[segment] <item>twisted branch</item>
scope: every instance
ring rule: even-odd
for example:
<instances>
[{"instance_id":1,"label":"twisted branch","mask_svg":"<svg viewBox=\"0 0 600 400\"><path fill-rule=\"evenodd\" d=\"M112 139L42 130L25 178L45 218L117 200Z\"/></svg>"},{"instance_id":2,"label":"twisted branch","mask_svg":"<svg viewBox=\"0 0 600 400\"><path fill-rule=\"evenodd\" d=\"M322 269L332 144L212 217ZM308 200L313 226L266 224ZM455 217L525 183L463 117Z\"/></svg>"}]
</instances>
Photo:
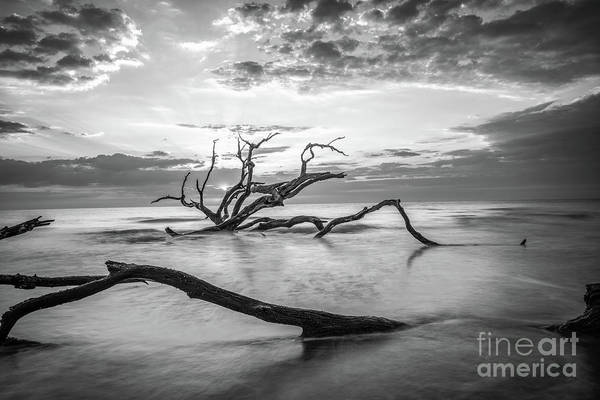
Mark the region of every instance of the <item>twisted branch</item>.
<instances>
[{"instance_id":1,"label":"twisted branch","mask_svg":"<svg viewBox=\"0 0 600 400\"><path fill-rule=\"evenodd\" d=\"M315 156L313 148L317 147L323 149L329 149L342 155L346 156L348 155L331 144L337 141L346 138L344 137L337 137L326 144L314 143L308 143L304 149L301 154L301 170L300 175L306 174L307 166L308 162L310 162ZM307 157L309 158L304 158L307 151L311 154Z\"/></svg>"},{"instance_id":2,"label":"twisted branch","mask_svg":"<svg viewBox=\"0 0 600 400\"><path fill-rule=\"evenodd\" d=\"M370 213L378 210L385 206L394 206L400 213L404 220L406 228L412 236L420 242L428 246L439 246L440 244L425 237L417 231L413 227L408 216L401 205L399 199L385 200L370 207L365 207L360 211L354 214L333 219L322 229L315 235L315 239L322 237L328 233L336 226L345 223L358 220Z\"/></svg>"},{"instance_id":3,"label":"twisted branch","mask_svg":"<svg viewBox=\"0 0 600 400\"><path fill-rule=\"evenodd\" d=\"M270 140L281 133L275 132L270 134L266 137L261 140L257 143L253 143L246 140L239 136L240 140L242 140L248 147L248 151L245 163L247 172L246 175L246 184L244 185L244 189L241 193L235 204L232 212L232 216L236 216L239 212L245 200L249 197L251 193L253 174L255 165L252 159L253 154L254 150L260 148L260 146Z\"/></svg>"}]
</instances>

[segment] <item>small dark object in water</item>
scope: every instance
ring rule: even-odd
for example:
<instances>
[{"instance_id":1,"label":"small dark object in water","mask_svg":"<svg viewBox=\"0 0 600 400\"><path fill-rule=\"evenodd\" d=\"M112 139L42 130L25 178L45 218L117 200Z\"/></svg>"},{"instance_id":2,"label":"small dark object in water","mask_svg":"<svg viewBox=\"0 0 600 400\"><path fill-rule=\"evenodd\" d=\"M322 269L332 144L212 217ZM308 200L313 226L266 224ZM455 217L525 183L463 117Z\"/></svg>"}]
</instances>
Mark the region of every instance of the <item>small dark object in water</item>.
<instances>
[{"instance_id":1,"label":"small dark object in water","mask_svg":"<svg viewBox=\"0 0 600 400\"><path fill-rule=\"evenodd\" d=\"M522 246L526 247L526 244L527 240L525 237L525 240L524 238L520 244L520 246Z\"/></svg>"}]
</instances>

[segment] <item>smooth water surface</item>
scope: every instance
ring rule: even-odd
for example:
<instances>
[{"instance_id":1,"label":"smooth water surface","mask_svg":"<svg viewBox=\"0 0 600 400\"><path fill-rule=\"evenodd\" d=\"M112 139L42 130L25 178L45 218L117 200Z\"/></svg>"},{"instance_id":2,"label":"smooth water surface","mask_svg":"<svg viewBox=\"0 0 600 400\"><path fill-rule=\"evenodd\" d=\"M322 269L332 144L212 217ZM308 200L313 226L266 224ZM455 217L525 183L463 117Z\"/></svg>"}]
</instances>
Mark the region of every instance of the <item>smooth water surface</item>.
<instances>
[{"instance_id":1,"label":"smooth water surface","mask_svg":"<svg viewBox=\"0 0 600 400\"><path fill-rule=\"evenodd\" d=\"M192 210L174 207L16 211L0 211L0 222L8 225L39 215L56 219L56 223L21 236L0 241L0 273L38 274L46 276L104 274L106 259L171 267L193 274L213 284L269 302L347 314L379 315L408 322L414 328L389 334L301 341L299 328L271 324L189 297L175 289L154 283L122 284L87 299L31 314L17 323L11 336L40 342L45 345L0 351L0 397L14 399L165 399L240 398L259 399L530 398L591 398L598 389L595 379L599 376L598 344L582 339L576 356L558 361L577 363L577 378L480 378L476 371L480 358L476 338L481 331L513 339L556 337L539 327L574 317L583 312L585 284L599 280L600 202L407 203L405 207L417 229L437 242L484 245L424 248L405 231L400 215L393 209L384 209L357 222L338 227L323 239L313 239L314 228L310 225L264 232L219 233L191 238L170 239L163 230L166 225L180 231L205 225ZM282 217L305 214L329 217L355 213L362 205L291 205L259 214ZM5 285L0 288L0 308L4 310L22 300L59 289L18 290ZM527 248L517 246L527 236Z\"/></svg>"}]
</instances>

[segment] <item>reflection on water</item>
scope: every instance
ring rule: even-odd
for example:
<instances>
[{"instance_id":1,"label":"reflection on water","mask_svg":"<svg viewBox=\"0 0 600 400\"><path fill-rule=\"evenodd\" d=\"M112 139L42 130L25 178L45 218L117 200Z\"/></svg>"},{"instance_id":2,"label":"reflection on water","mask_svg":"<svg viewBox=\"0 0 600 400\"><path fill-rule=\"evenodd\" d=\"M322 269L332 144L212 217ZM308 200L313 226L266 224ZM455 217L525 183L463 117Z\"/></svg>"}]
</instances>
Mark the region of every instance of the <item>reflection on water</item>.
<instances>
[{"instance_id":1,"label":"reflection on water","mask_svg":"<svg viewBox=\"0 0 600 400\"><path fill-rule=\"evenodd\" d=\"M442 243L487 243L495 246L459 246L424 248L404 231L400 216L391 209L372 214L359 222L342 227L321 240L312 239L312 225L261 233L229 233L170 239L162 230L166 225L182 231L206 224L185 208L141 208L81 210L1 211L0 220L7 225L37 214L57 219L55 225L0 243L1 261L0 273L51 275L103 273L105 259L152 264L181 269L222 287L270 302L350 314L378 315L406 321L415 328L388 334L301 341L298 328L270 324L188 297L174 288L153 284L119 285L93 297L29 315L16 325L12 335L45 344L0 350L0 398L123 399L154 398L246 398L250 399L363 398L589 398L597 388L595 381L600 369L597 344L584 339L575 357L578 378L481 378L476 375L478 331L486 331L509 338L554 336L538 327L578 315L583 309L582 297L585 283L600 280L597 268L600 204L595 202L523 203L434 203L405 205L418 231ZM268 215L284 217L296 214L341 215L357 212L363 205L294 205L268 211ZM0 308L5 309L21 300L56 290L40 288L30 292L0 286ZM517 246L527 236L528 248Z\"/></svg>"}]
</instances>

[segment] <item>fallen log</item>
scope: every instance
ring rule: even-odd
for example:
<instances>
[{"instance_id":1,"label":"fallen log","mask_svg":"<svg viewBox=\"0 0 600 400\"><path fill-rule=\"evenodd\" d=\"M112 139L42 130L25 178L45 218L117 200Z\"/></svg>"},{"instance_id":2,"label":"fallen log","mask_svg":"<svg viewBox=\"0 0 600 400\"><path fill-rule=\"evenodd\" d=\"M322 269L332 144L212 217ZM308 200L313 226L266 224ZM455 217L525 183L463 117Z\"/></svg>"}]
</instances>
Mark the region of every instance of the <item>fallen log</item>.
<instances>
[{"instance_id":1,"label":"fallen log","mask_svg":"<svg viewBox=\"0 0 600 400\"><path fill-rule=\"evenodd\" d=\"M565 335L575 332L581 334L585 334L596 335L600 334L600 283L586 284L586 292L584 296L586 307L582 315L567 321L563 323L551 325L546 329Z\"/></svg>"},{"instance_id":2,"label":"fallen log","mask_svg":"<svg viewBox=\"0 0 600 400\"><path fill-rule=\"evenodd\" d=\"M220 288L187 273L167 268L148 265L129 264L107 260L106 264L109 274L99 279L95 276L89 277L90 281L75 287L29 299L10 307L0 318L0 344L6 343L11 330L19 319L35 311L79 300L100 292L120 283L135 280L153 281L174 287L184 292L191 298L202 300L272 323L296 326L302 328L302 338L385 332L408 328L406 323L381 317L340 315L316 310L288 307L260 301L237 293ZM52 278L35 277L41 282L50 282ZM73 277L62 277L63 282L74 282ZM85 278L77 277L77 279L85 280Z\"/></svg>"},{"instance_id":3,"label":"fallen log","mask_svg":"<svg viewBox=\"0 0 600 400\"><path fill-rule=\"evenodd\" d=\"M39 217L26 221L10 227L6 226L0 229L0 240L10 237L19 235L30 231L37 227L50 225L55 220L39 220L43 217L39 216Z\"/></svg>"}]
</instances>

